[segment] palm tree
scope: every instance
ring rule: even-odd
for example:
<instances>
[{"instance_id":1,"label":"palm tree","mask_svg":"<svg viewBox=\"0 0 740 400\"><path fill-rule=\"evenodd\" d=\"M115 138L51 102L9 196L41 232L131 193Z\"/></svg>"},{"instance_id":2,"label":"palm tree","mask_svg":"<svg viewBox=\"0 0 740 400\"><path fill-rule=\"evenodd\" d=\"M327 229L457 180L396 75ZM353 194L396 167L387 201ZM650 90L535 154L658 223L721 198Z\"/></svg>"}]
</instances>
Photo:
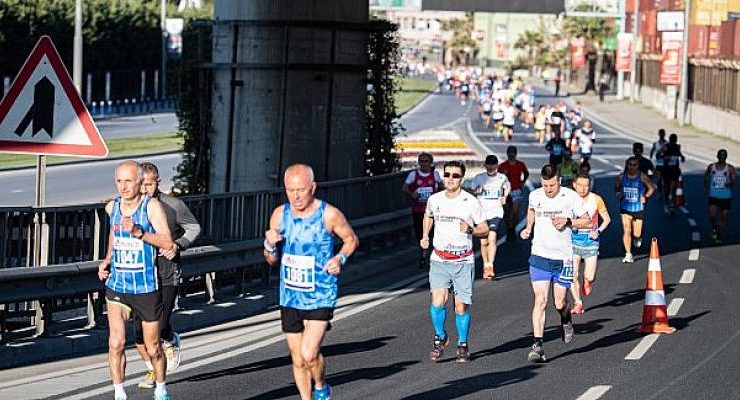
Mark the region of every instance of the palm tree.
<instances>
[{"instance_id":1,"label":"palm tree","mask_svg":"<svg viewBox=\"0 0 740 400\"><path fill-rule=\"evenodd\" d=\"M519 49L526 50L528 55L527 60L527 64L531 72L532 71L543 50L543 44L544 42L542 33L537 31L527 30L521 33L514 44L514 48Z\"/></svg>"}]
</instances>

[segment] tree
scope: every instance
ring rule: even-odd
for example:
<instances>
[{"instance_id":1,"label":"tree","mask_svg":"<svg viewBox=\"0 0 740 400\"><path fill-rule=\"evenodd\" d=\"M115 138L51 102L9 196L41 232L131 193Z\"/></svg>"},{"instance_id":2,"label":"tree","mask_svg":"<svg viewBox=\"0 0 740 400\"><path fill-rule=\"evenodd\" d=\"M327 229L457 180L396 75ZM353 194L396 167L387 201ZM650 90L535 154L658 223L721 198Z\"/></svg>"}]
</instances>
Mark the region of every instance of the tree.
<instances>
[{"instance_id":1,"label":"tree","mask_svg":"<svg viewBox=\"0 0 740 400\"><path fill-rule=\"evenodd\" d=\"M444 21L442 25L442 29L453 33L452 39L447 43L447 47L451 49L452 53L456 55L455 60L453 60L453 64L466 64L470 57L474 57L478 50L478 43L472 38L473 28L473 13L466 13L466 19L456 19Z\"/></svg>"},{"instance_id":2,"label":"tree","mask_svg":"<svg viewBox=\"0 0 740 400\"><path fill-rule=\"evenodd\" d=\"M527 53L527 58L524 65L525 65L532 71L537 62L540 57L540 55L546 52L546 48L544 45L543 34L540 32L532 30L526 30L520 34L514 44L514 48L525 50Z\"/></svg>"},{"instance_id":3,"label":"tree","mask_svg":"<svg viewBox=\"0 0 740 400\"><path fill-rule=\"evenodd\" d=\"M608 37L612 37L615 33L615 29L612 22L606 18L594 17L566 17L563 19L562 28L564 35L568 38L584 38L587 42L593 44L596 48L601 48ZM576 11L594 11L589 4L583 4L576 8ZM598 7L595 11L601 11Z\"/></svg>"}]
</instances>

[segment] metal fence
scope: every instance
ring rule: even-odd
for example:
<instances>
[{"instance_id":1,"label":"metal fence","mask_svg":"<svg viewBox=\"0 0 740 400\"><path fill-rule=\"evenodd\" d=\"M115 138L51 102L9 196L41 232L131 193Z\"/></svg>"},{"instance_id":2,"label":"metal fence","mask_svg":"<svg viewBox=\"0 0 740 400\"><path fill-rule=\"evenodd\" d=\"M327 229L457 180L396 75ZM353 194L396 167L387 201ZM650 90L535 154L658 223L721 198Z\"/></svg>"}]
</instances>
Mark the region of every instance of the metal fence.
<instances>
[{"instance_id":1,"label":"metal fence","mask_svg":"<svg viewBox=\"0 0 740 400\"><path fill-rule=\"evenodd\" d=\"M106 249L109 226L103 203L65 207L48 207L0 208L0 268L9 268L88 261L99 259ZM248 192L185 196L180 198L187 204L202 226L202 232L199 244L219 244L260 238L268 226L271 209L285 201L284 189L279 188L269 190ZM351 179L318 184L317 196L340 208L350 220L398 210L408 206L408 199L400 190L404 177L404 173ZM37 239L41 234L48 235L49 248L40 250L39 262L35 262L33 250ZM35 222L40 222L37 229Z\"/></svg>"}]
</instances>

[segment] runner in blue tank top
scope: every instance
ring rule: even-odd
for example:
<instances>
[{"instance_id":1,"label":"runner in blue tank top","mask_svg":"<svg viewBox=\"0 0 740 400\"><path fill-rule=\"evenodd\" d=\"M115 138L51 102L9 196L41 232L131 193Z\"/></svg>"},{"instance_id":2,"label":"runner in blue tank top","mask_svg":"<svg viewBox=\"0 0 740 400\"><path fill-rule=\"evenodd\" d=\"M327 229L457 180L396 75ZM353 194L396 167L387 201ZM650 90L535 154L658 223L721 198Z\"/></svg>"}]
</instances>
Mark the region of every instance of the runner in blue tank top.
<instances>
[{"instance_id":1,"label":"runner in blue tank top","mask_svg":"<svg viewBox=\"0 0 740 400\"><path fill-rule=\"evenodd\" d=\"M717 153L717 157L718 161L709 165L704 176L704 183L705 191L708 196L709 212L709 217L712 228L710 234L710 238L717 244L721 244L723 234L728 218L732 203L733 188L737 182L736 170L734 166L726 162L728 154L726 149L720 149Z\"/></svg>"},{"instance_id":2,"label":"runner in blue tank top","mask_svg":"<svg viewBox=\"0 0 740 400\"><path fill-rule=\"evenodd\" d=\"M319 348L326 332L329 328L337 298L337 278L350 255L356 250L359 240L344 215L336 208L314 197L316 187L312 167L302 164L295 164L285 169L284 180L288 202L276 208L270 217L270 228L265 232L264 257L270 265L280 264L280 299L282 327L291 355L296 385L303 400L332 398L332 389L324 380L324 360ZM334 235L343 243L339 252L335 254L333 248Z\"/></svg>"},{"instance_id":3,"label":"runner in blue tank top","mask_svg":"<svg viewBox=\"0 0 740 400\"><path fill-rule=\"evenodd\" d=\"M166 360L162 351L159 334L159 319L163 308L157 282L157 271L155 261L158 248L171 248L172 243L164 209L158 201L142 194L143 169L135 161L123 161L115 170L115 180L118 196L105 206L111 223L108 253L99 266L98 277L106 282L106 300L108 307L109 335L109 363L116 399L126 399L124 384L126 359L124 349L126 342L126 324L133 313L141 321L146 350L154 367L156 383L155 400L170 400L165 385Z\"/></svg>"},{"instance_id":4,"label":"runner in blue tank top","mask_svg":"<svg viewBox=\"0 0 740 400\"><path fill-rule=\"evenodd\" d=\"M642 244L642 230L645 217L645 205L647 201L654 193L652 182L648 176L639 170L639 159L634 156L627 159L625 171L617 176L614 188L617 199L620 203L620 211L623 229L623 235L622 239L625 252L625 256L622 261L624 263L630 263L634 262L634 258L632 254L632 246L634 241L635 248L640 248Z\"/></svg>"}]
</instances>

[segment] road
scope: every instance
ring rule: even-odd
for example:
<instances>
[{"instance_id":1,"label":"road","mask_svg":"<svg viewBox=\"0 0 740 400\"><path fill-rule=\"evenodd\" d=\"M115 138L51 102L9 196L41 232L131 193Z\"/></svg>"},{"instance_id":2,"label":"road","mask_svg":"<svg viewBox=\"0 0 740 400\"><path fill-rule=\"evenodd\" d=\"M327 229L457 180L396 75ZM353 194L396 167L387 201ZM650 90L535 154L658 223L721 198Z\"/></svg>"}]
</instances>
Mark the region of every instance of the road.
<instances>
[{"instance_id":1,"label":"road","mask_svg":"<svg viewBox=\"0 0 740 400\"><path fill-rule=\"evenodd\" d=\"M549 308L544 348L549 359L547 364L529 364L525 358L531 343L531 289L526 268L530 242L520 240L502 245L498 253L497 278L492 282L476 280L470 337L471 363L459 365L454 362L454 347L447 350L439 364L427 360L433 334L428 315L429 296L426 275L413 267L399 268L345 289L323 352L327 360L327 376L338 399L727 399L740 398L738 359L740 352L740 311L734 302L740 282L740 271L728 262L740 254L737 236L740 218L731 218L729 231L735 233L725 246L710 246L707 242L706 200L700 190L686 190L687 208L673 215L666 214L658 200L649 201L645 237L659 237L664 283L671 323L679 332L669 336L645 336L632 332L641 320L647 267L646 248L637 251L635 264L622 264L621 229L617 218L603 236L598 279L592 294L584 299L586 314L573 317L577 337L567 346L560 341L555 310ZM185 358L179 370L168 377L168 387L174 399L297 399L292 380L290 363L274 310L234 322L184 334ZM0 398L27 399L110 399L111 393L105 353L0 372ZM602 193L614 219L619 215L611 190L614 174L629 150L632 139L597 126L598 138L595 150L596 191ZM502 156L503 143L480 133L475 116L449 96L436 96L422 105L427 116L458 110L451 120L460 133L477 135L491 151ZM545 151L518 129L514 142L534 173L547 157ZM151 398L151 391L134 387L144 372L140 361L130 361L127 392L130 400ZM688 187L697 187L703 164L689 160L684 166ZM447 317L447 330L455 338L453 318Z\"/></svg>"},{"instance_id":2,"label":"road","mask_svg":"<svg viewBox=\"0 0 740 400\"><path fill-rule=\"evenodd\" d=\"M156 113L147 115L125 116L96 121L96 125L104 139L143 136L158 133L172 132L178 130L178 121L175 113Z\"/></svg>"}]
</instances>

